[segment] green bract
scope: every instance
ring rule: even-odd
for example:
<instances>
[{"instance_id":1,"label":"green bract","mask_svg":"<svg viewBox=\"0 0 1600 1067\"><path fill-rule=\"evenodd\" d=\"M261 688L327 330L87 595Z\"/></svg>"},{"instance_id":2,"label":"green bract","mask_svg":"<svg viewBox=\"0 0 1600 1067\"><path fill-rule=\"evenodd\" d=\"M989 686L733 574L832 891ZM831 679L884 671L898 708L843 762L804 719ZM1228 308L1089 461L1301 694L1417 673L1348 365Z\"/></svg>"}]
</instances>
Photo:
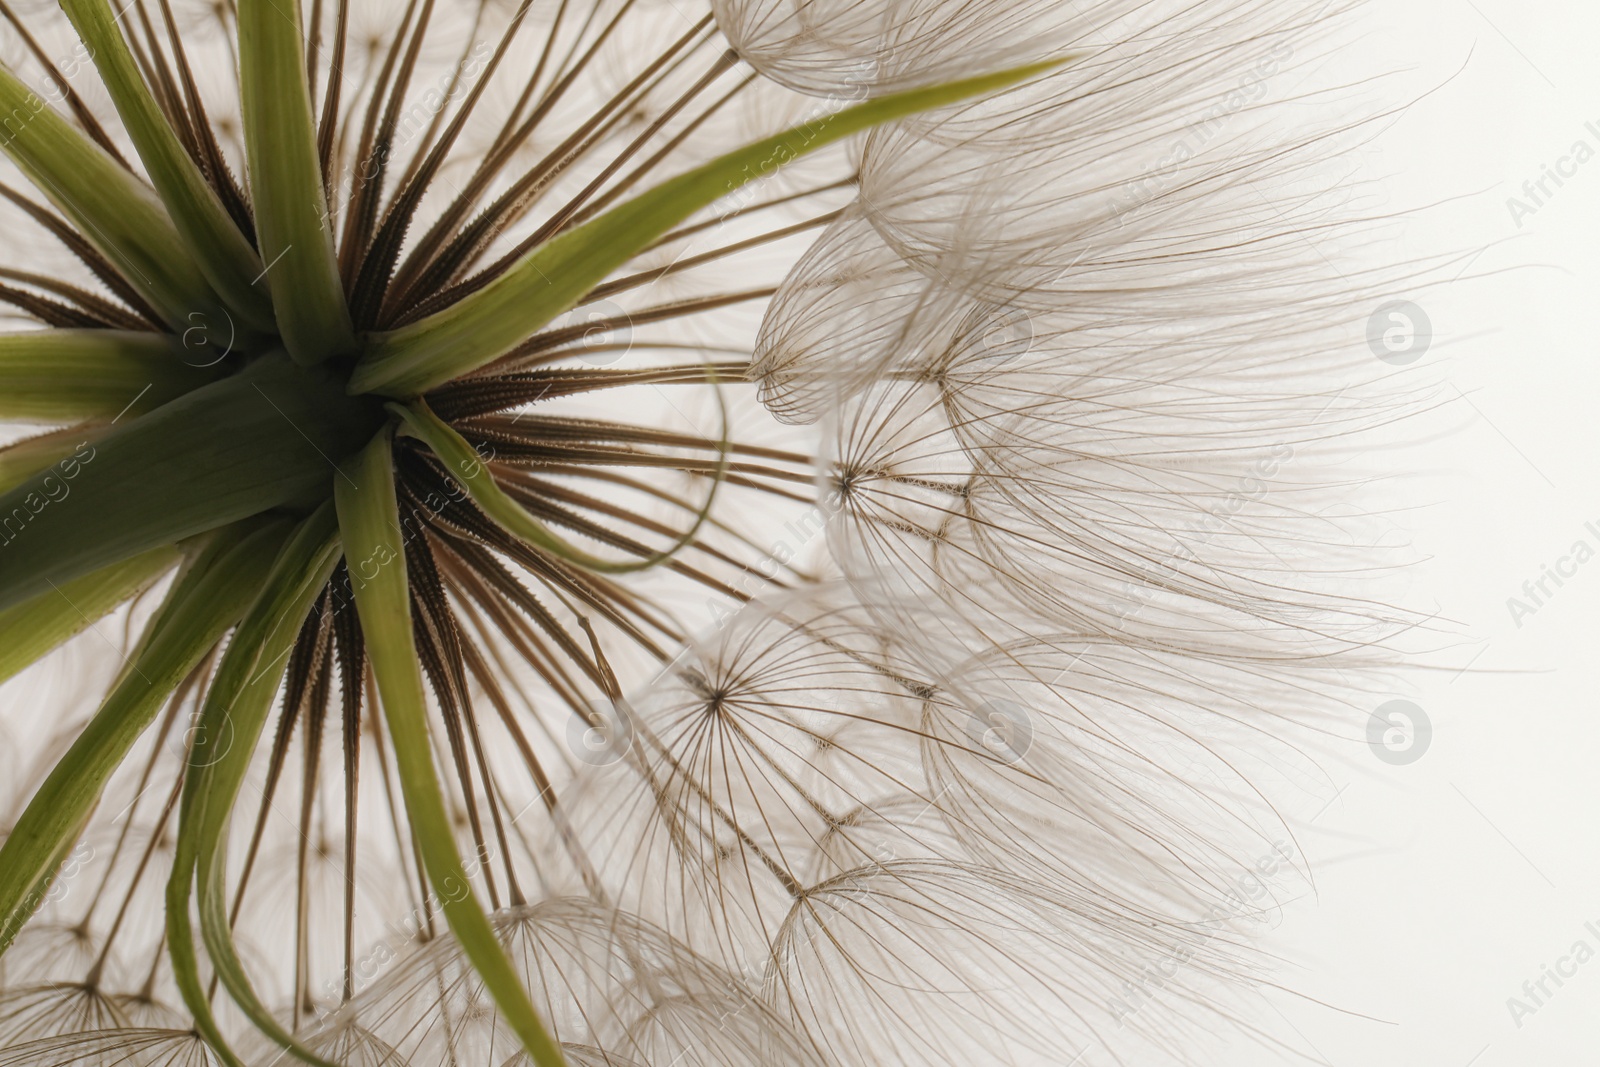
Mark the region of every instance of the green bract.
<instances>
[{"instance_id":1,"label":"green bract","mask_svg":"<svg viewBox=\"0 0 1600 1067\"><path fill-rule=\"evenodd\" d=\"M744 184L772 174L790 160L887 121L1009 87L1062 65L1064 59L934 87L895 94L822 116L774 137L746 146L661 185L533 249L502 276L451 307L406 328L372 337L352 377L351 390L410 397L483 365L508 352L523 339L578 303L582 296L678 223Z\"/></svg>"},{"instance_id":2,"label":"green bract","mask_svg":"<svg viewBox=\"0 0 1600 1067\"><path fill-rule=\"evenodd\" d=\"M720 437L635 433L597 420L514 429L496 422L481 396L520 396L538 372L502 360L672 231L735 190L814 150L885 122L1008 88L1060 66L1061 60L905 91L841 108L702 164L601 210L567 216L537 245L465 283L462 266L482 236L422 240L423 260L396 266L402 239L436 161L418 162L384 215L379 200L397 108L367 113L352 148L363 163L347 204L332 200L337 83L319 112L299 5L293 0L238 0L236 48L246 182L236 183L204 115L181 47L168 62L129 46L121 6L98 0L61 2L92 56L142 168L126 166L102 131L71 122L9 70L0 70L1 146L61 217L72 249L127 304L30 302L45 329L0 337L0 418L58 427L0 451L0 677L8 677L175 571L127 669L42 785L0 852L0 949L9 944L46 892L110 777L175 689L210 670L194 738L230 739L206 760L194 739L178 812L177 856L167 894L168 945L176 977L202 1036L227 1063L239 1063L216 1020L199 955L256 1028L307 1062L320 1062L262 1003L235 947L225 891L230 819L280 689L300 701L313 666L339 662L346 706L359 710L366 669L375 681L414 844L432 894L503 1018L539 1067L564 1061L471 887L438 777L424 666L457 746L468 672L482 681L482 664L454 630L432 555L417 556L410 516L445 517L463 535L445 562L474 595L535 620L598 687L615 687L606 659L549 622L543 605L506 578L495 552L551 575L592 611L606 576L672 565L708 523L719 488L739 474L724 405ZM587 497L539 479L537 463L607 463L641 442L694 455L669 462L706 485L697 500L643 486L684 513L681 529L656 529L666 547L646 545L577 516ZM687 366L642 373L549 374L538 380L547 393L666 381L722 386L716 367ZM399 93L414 56L399 56L383 75ZM494 447L531 458L532 475L496 462ZM558 430L573 442L553 460L539 452ZM466 216L487 183L475 180L452 217ZM346 46L342 16L332 48L334 70ZM396 278L414 295L394 314ZM504 168L510 157L496 146L485 166ZM605 544L603 555L578 547L573 536ZM435 130L446 146L459 130Z\"/></svg>"},{"instance_id":3,"label":"green bract","mask_svg":"<svg viewBox=\"0 0 1600 1067\"><path fill-rule=\"evenodd\" d=\"M288 524L278 521L220 530L186 563L129 669L34 797L4 845L5 864L0 869L0 947L8 946L53 875L64 842L69 843L97 800L100 790L170 693L238 619L259 588ZM60 592L47 594L31 621L61 600L85 607L77 582ZM176 552L161 550L134 561L143 564L135 574L171 566ZM118 591L127 594L125 579ZM129 571L129 564L112 570Z\"/></svg>"}]
</instances>

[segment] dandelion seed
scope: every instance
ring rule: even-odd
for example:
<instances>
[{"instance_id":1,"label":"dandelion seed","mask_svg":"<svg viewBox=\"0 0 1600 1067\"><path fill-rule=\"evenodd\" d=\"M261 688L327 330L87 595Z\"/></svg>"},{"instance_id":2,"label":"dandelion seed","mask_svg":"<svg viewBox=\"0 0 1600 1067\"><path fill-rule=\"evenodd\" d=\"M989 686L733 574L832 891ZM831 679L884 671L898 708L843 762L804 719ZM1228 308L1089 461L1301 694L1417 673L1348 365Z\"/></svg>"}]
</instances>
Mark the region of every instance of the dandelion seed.
<instances>
[{"instance_id":1,"label":"dandelion seed","mask_svg":"<svg viewBox=\"0 0 1600 1067\"><path fill-rule=\"evenodd\" d=\"M1347 583L1391 562L1352 545L1324 465L1410 405L1358 351L1364 302L1397 272L1359 264L1368 213L1329 163L1371 119L1313 64L1349 18L1279 1L711 0L698 6L642 0L138 0L0 4L0 206L13 239L0 266L0 419L0 675L11 697L0 732L0 1067L212 1063L651 1065L1053 1063L1101 1046L1126 1062L1176 1062L1222 1020L1235 992L1270 979L1240 931L1286 889L1238 890L1241 871L1295 871L1291 835L1252 773L1301 760L1292 730L1326 728L1385 639L1416 621Z\"/></svg>"}]
</instances>

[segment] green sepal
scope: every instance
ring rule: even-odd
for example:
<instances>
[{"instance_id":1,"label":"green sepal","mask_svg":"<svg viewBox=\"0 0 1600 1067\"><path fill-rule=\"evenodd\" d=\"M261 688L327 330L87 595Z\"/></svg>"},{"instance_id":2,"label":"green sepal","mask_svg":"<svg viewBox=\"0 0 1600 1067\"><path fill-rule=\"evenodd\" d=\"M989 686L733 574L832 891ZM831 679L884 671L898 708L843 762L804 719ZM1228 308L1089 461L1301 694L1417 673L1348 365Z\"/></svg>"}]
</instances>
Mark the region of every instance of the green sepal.
<instances>
[{"instance_id":1,"label":"green sepal","mask_svg":"<svg viewBox=\"0 0 1600 1067\"><path fill-rule=\"evenodd\" d=\"M117 23L124 13L113 13L109 0L60 0L62 8L93 55L94 62L128 133L168 213L210 284L244 325L257 332L273 331L272 307L262 276L262 262L173 130L147 86Z\"/></svg>"},{"instance_id":2,"label":"green sepal","mask_svg":"<svg viewBox=\"0 0 1600 1067\"><path fill-rule=\"evenodd\" d=\"M10 70L0 65L0 115L7 116L0 126L1 148L36 187L176 330L187 328L195 323L221 324L227 316L223 306L153 190L55 112L44 99L21 82Z\"/></svg>"},{"instance_id":3,"label":"green sepal","mask_svg":"<svg viewBox=\"0 0 1600 1067\"><path fill-rule=\"evenodd\" d=\"M216 368L203 366L214 358L204 353L187 351L175 336L150 332L83 329L47 329L0 335L0 419L56 424L67 422L117 419L144 414L218 378Z\"/></svg>"},{"instance_id":4,"label":"green sepal","mask_svg":"<svg viewBox=\"0 0 1600 1067\"><path fill-rule=\"evenodd\" d=\"M34 913L49 897L56 875L75 847L87 820L71 825L40 857L17 855L13 876L0 878L0 928L0 954L9 947ZM33 873L31 882L22 882L24 870ZM10 884L14 877L19 885L14 889Z\"/></svg>"},{"instance_id":5,"label":"green sepal","mask_svg":"<svg viewBox=\"0 0 1600 1067\"><path fill-rule=\"evenodd\" d=\"M750 182L772 174L792 160L851 135L900 118L1012 87L1071 62L1067 57L881 97L808 122L780 134L746 146L674 178L538 246L494 280L445 309L398 330L373 334L351 380L351 389L407 399L494 361L573 306L600 282L691 215Z\"/></svg>"},{"instance_id":6,"label":"green sepal","mask_svg":"<svg viewBox=\"0 0 1600 1067\"><path fill-rule=\"evenodd\" d=\"M453 834L431 747L427 702L413 633L409 585L393 475L392 436L387 430L345 464L334 494L357 608L393 751L409 824L428 879L453 934L502 1015L537 1067L563 1067L563 1054L541 1020L473 890Z\"/></svg>"},{"instance_id":7,"label":"green sepal","mask_svg":"<svg viewBox=\"0 0 1600 1067\"><path fill-rule=\"evenodd\" d=\"M164 546L45 591L29 601L0 612L0 683L10 678L64 642L88 628L119 605L149 587L180 561L181 553L176 547Z\"/></svg>"},{"instance_id":8,"label":"green sepal","mask_svg":"<svg viewBox=\"0 0 1600 1067\"><path fill-rule=\"evenodd\" d=\"M287 522L245 524L213 535L174 584L157 615L148 625L139 650L106 699L38 789L0 849L0 953L5 949L47 891L50 879L89 818L103 788L174 689L237 620L256 593L289 527Z\"/></svg>"},{"instance_id":9,"label":"green sepal","mask_svg":"<svg viewBox=\"0 0 1600 1067\"><path fill-rule=\"evenodd\" d=\"M201 709L196 736L216 742L192 751L183 791L173 868L167 889L167 927L174 969L184 999L212 1050L230 1063L237 1061L217 1027L200 980L190 917L191 892L198 886L201 931L214 971L246 1016L264 1034L309 1063L331 1067L300 1046L258 999L235 949L226 903L225 864L229 824L237 798L280 686L293 643L340 557L338 531L332 502L326 502L296 528L274 562L259 595L249 607L215 673Z\"/></svg>"},{"instance_id":10,"label":"green sepal","mask_svg":"<svg viewBox=\"0 0 1600 1067\"><path fill-rule=\"evenodd\" d=\"M718 467L706 500L687 530L667 548L637 560L617 561L602 559L580 549L555 534L545 524L525 510L496 483L485 461L455 430L433 413L426 403L418 399L407 405L392 403L386 407L403 419L406 428L427 444L471 498L495 522L523 542L567 562L599 573L618 574L649 570L667 561L692 542L710 515L718 488L725 477L729 459L727 411L723 408L723 436Z\"/></svg>"},{"instance_id":11,"label":"green sepal","mask_svg":"<svg viewBox=\"0 0 1600 1067\"><path fill-rule=\"evenodd\" d=\"M357 345L334 251L308 79L299 0L237 0L240 92L246 154L259 245L283 343L296 362L313 365L333 356L354 354Z\"/></svg>"},{"instance_id":12,"label":"green sepal","mask_svg":"<svg viewBox=\"0 0 1600 1067\"><path fill-rule=\"evenodd\" d=\"M338 460L361 447L384 419L379 404L345 395L340 382L321 368L299 368L280 355L262 358L241 373L195 390L139 419L126 421L96 443L69 486L71 494L57 502L49 500L42 471L0 497L0 609L117 561L274 508L310 509L328 498Z\"/></svg>"},{"instance_id":13,"label":"green sepal","mask_svg":"<svg viewBox=\"0 0 1600 1067\"><path fill-rule=\"evenodd\" d=\"M6 493L35 475L80 453L85 453L86 448L104 437L110 428L103 424L88 423L71 426L21 439L0 449L0 494Z\"/></svg>"}]
</instances>

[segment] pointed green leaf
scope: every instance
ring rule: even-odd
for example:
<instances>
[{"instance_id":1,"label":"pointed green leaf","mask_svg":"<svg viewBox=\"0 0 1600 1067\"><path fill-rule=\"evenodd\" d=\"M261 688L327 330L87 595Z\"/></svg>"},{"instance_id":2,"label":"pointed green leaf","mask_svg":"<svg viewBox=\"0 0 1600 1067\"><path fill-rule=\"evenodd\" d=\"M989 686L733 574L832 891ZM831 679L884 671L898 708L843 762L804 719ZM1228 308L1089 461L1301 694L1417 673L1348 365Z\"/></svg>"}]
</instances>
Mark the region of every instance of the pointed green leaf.
<instances>
[{"instance_id":1,"label":"pointed green leaf","mask_svg":"<svg viewBox=\"0 0 1600 1067\"><path fill-rule=\"evenodd\" d=\"M785 132L744 147L667 181L532 250L500 277L446 309L399 330L374 334L352 378L351 390L400 397L413 396L491 362L572 307L596 285L689 216L749 182L773 173L790 161L850 135L899 118L1006 89L1066 64L1070 57L881 97L813 120Z\"/></svg>"},{"instance_id":2,"label":"pointed green leaf","mask_svg":"<svg viewBox=\"0 0 1600 1067\"><path fill-rule=\"evenodd\" d=\"M7 680L67 640L86 629L123 602L147 588L180 561L180 551L174 547L161 547L69 582L0 613L0 682Z\"/></svg>"},{"instance_id":3,"label":"pointed green leaf","mask_svg":"<svg viewBox=\"0 0 1600 1067\"><path fill-rule=\"evenodd\" d=\"M248 1018L265 1034L309 1062L329 1067L294 1042L256 995L233 944L225 892L228 827L238 795L268 719L296 637L341 556L334 507L329 501L298 526L275 560L259 596L246 613L216 671L202 706L196 736L216 741L203 747L203 758L192 754L183 790L174 866L167 890L168 929L175 971L187 1004L214 1049L226 1059L231 1057L210 1013L209 1001L199 982L190 917L191 890L198 884L202 934L215 972Z\"/></svg>"},{"instance_id":4,"label":"pointed green leaf","mask_svg":"<svg viewBox=\"0 0 1600 1067\"><path fill-rule=\"evenodd\" d=\"M96 424L82 424L22 439L0 449L0 494L4 494L45 469L76 455L87 454L87 447L102 438L108 430L108 426Z\"/></svg>"},{"instance_id":5,"label":"pointed green leaf","mask_svg":"<svg viewBox=\"0 0 1600 1067\"><path fill-rule=\"evenodd\" d=\"M61 0L61 6L89 49L125 127L168 212L205 276L242 323L257 331L273 330L272 308L264 285L261 261L178 138L150 92L127 45L108 0Z\"/></svg>"},{"instance_id":6,"label":"pointed green leaf","mask_svg":"<svg viewBox=\"0 0 1600 1067\"><path fill-rule=\"evenodd\" d=\"M402 417L407 428L426 443L478 506L496 523L522 541L570 563L601 573L629 573L650 569L672 558L693 540L709 516L729 460L727 411L723 408L723 438L720 460L709 494L689 528L666 549L637 560L616 561L602 559L580 549L556 535L546 525L525 510L495 482L482 457L456 431L431 411L424 401L417 400L408 405L389 403L388 409Z\"/></svg>"},{"instance_id":7,"label":"pointed green leaf","mask_svg":"<svg viewBox=\"0 0 1600 1067\"><path fill-rule=\"evenodd\" d=\"M42 899L51 877L90 815L104 785L174 689L237 620L259 587L288 527L280 522L225 531L210 540L170 591L161 610L149 626L133 663L40 787L0 849L0 953Z\"/></svg>"},{"instance_id":8,"label":"pointed green leaf","mask_svg":"<svg viewBox=\"0 0 1600 1067\"><path fill-rule=\"evenodd\" d=\"M239 374L195 390L141 418L124 422L94 445L60 500L50 498L49 472L37 474L0 497L0 609L122 559L280 506L311 507L328 497L337 461L361 447L383 420L378 405L345 396L340 383L319 368L300 368L280 356L263 358Z\"/></svg>"},{"instance_id":9,"label":"pointed green leaf","mask_svg":"<svg viewBox=\"0 0 1600 1067\"><path fill-rule=\"evenodd\" d=\"M247 160L260 249L285 346L297 362L308 364L356 351L356 343L333 247L306 68L299 0L237 0L241 100Z\"/></svg>"},{"instance_id":10,"label":"pointed green leaf","mask_svg":"<svg viewBox=\"0 0 1600 1067\"><path fill-rule=\"evenodd\" d=\"M16 891L8 884L0 888L0 907L7 909L0 913L0 954L12 943L34 913L48 898L54 879L82 835L83 823L68 827L52 847L42 848L38 858L20 855L16 858L15 877L19 883ZM37 872L30 883L22 883L23 871ZM7 876L2 879L10 884L14 876Z\"/></svg>"},{"instance_id":11,"label":"pointed green leaf","mask_svg":"<svg viewBox=\"0 0 1600 1067\"><path fill-rule=\"evenodd\" d=\"M564 1057L539 1017L473 891L454 838L432 752L426 699L413 633L408 579L394 483L391 438L387 430L342 467L346 476L336 484L335 497L356 604L396 762L409 823L426 873L452 932L502 1014L537 1067L563 1067Z\"/></svg>"},{"instance_id":12,"label":"pointed green leaf","mask_svg":"<svg viewBox=\"0 0 1600 1067\"><path fill-rule=\"evenodd\" d=\"M37 188L172 326L181 330L196 323L223 323L227 314L153 190L57 114L42 97L32 91L8 69L0 65L0 147Z\"/></svg>"},{"instance_id":13,"label":"pointed green leaf","mask_svg":"<svg viewBox=\"0 0 1600 1067\"><path fill-rule=\"evenodd\" d=\"M0 336L0 419L55 423L141 415L217 378L217 371L196 365L179 341L171 335L133 331L48 329Z\"/></svg>"}]
</instances>

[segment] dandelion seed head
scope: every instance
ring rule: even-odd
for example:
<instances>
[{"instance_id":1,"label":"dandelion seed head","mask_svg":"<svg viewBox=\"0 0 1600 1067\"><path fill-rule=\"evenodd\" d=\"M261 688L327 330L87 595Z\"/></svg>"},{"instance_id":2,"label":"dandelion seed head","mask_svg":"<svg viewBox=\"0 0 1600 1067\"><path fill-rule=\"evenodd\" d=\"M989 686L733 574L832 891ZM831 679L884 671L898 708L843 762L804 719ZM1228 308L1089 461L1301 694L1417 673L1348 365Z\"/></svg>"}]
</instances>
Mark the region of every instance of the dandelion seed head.
<instances>
[{"instance_id":1,"label":"dandelion seed head","mask_svg":"<svg viewBox=\"0 0 1600 1067\"><path fill-rule=\"evenodd\" d=\"M746 143L890 94L1070 55L1026 85L892 122L726 190L497 357L414 397L476 456L455 464L411 422L392 438L396 549L378 561L350 542L291 633L265 720L206 732L201 714L239 643L237 628L191 665L107 780L47 899L0 960L0 1067L212 1063L171 959L168 881L194 818L183 785L245 745L237 800L219 846L224 925L266 1014L317 1056L356 1067L534 1063L449 914L463 896L479 902L548 1035L572 1067L1057 1063L1102 1044L1124 1062L1191 1063L1208 1033L1238 1024L1233 1005L1272 977L1248 936L1304 876L1269 782L1316 772L1315 737L1340 730L1396 635L1420 624L1368 580L1396 562L1354 507L1364 439L1428 401L1371 359L1360 339L1373 299L1428 274L1369 262L1382 214L1338 162L1371 136L1370 86L1346 86L1325 67L1357 5L1337 4L1322 20L1283 0L711 0L701 5L628 0L301 3L332 267L360 343L404 333L502 282L533 251ZM165 0L130 7L123 32L209 190L254 251L261 206L246 147L235 5ZM17 714L0 715L0 843L137 658L180 569L5 684ZM0 301L18 329L176 335L137 284L7 162L0 224L21 236L0 269ZM429 759L464 879L441 885L429 865L359 589L386 567L403 566ZM44 0L9 0L0 60L39 91L66 77L49 102L142 181L151 176L65 16ZM196 967L223 1034L255 1063L284 1054L236 1002L212 913ZM240 323L202 322L200 348L229 377L264 358ZM568 549L516 535L476 490L483 478ZM110 414L50 433L110 434Z\"/></svg>"}]
</instances>

